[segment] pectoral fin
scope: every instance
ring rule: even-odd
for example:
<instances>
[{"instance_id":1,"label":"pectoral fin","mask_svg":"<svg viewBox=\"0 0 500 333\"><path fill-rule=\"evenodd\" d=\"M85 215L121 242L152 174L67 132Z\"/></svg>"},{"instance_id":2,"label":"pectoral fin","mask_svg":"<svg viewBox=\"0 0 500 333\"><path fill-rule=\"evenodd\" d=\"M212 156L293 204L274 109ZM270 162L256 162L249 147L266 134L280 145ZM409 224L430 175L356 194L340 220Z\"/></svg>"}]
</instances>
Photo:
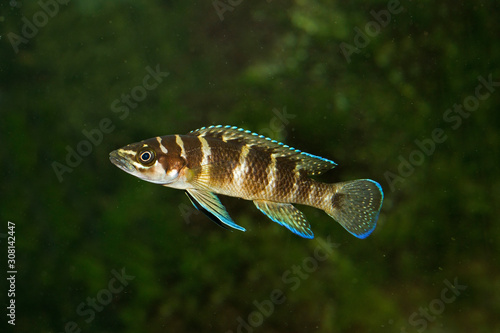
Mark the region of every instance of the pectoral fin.
<instances>
[{"instance_id":1,"label":"pectoral fin","mask_svg":"<svg viewBox=\"0 0 500 333\"><path fill-rule=\"evenodd\" d=\"M258 209L270 218L270 219L287 228L294 233L302 237L312 239L314 235L310 228L310 226L302 212L301 212L291 204L260 200L255 200L254 203Z\"/></svg>"},{"instance_id":2,"label":"pectoral fin","mask_svg":"<svg viewBox=\"0 0 500 333\"><path fill-rule=\"evenodd\" d=\"M218 198L214 193L207 191L203 190L191 189L187 189L186 193L195 207L202 212L218 225L226 229L229 227L242 231L246 229L234 223L224 207Z\"/></svg>"}]
</instances>

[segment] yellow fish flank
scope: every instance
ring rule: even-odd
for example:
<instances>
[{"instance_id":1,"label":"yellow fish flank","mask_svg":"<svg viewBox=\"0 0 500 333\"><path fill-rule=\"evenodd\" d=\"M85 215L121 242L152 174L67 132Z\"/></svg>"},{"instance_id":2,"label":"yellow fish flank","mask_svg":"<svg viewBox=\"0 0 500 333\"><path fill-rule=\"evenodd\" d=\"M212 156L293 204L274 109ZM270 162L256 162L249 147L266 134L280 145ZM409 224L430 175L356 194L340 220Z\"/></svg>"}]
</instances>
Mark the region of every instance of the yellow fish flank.
<instances>
[{"instance_id":1,"label":"yellow fish flank","mask_svg":"<svg viewBox=\"0 0 500 333\"><path fill-rule=\"evenodd\" d=\"M357 238L365 238L374 230L383 200L383 193L379 184L372 180L364 179L332 184L322 183L309 178L332 169L336 165L333 161L303 152L266 137L235 127L218 125L199 129L184 135L172 135L156 137L128 145L110 153L110 161L124 171L146 181L173 188L185 190L193 205L222 227L229 227L244 231L244 227L235 224L215 194L231 196L253 201L257 208L272 220L284 226L301 237L310 238L314 237L306 218L293 204L307 205L323 210Z\"/></svg>"}]
</instances>

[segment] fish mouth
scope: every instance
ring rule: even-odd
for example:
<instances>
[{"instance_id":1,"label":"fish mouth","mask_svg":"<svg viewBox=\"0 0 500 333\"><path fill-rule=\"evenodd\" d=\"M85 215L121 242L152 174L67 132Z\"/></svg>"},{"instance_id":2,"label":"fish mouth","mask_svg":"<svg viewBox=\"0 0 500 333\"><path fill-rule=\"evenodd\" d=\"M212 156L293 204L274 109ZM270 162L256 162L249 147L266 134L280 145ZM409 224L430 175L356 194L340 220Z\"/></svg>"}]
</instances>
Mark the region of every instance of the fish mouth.
<instances>
[{"instance_id":1,"label":"fish mouth","mask_svg":"<svg viewBox=\"0 0 500 333\"><path fill-rule=\"evenodd\" d=\"M109 158L111 162L112 163L119 168L126 172L131 173L135 171L135 169L133 165L129 162L127 158L122 155L121 155L119 150L114 150L109 154Z\"/></svg>"}]
</instances>

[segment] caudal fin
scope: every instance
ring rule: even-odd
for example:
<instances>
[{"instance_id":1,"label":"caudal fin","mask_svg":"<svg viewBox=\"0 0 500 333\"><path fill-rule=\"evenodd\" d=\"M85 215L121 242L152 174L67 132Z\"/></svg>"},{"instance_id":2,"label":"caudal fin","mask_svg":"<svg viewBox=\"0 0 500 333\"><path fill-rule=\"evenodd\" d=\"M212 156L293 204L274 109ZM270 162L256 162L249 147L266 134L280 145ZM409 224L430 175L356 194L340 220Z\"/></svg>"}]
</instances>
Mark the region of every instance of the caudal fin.
<instances>
[{"instance_id":1,"label":"caudal fin","mask_svg":"<svg viewBox=\"0 0 500 333\"><path fill-rule=\"evenodd\" d=\"M381 187L377 182L367 179L363 179L334 184L335 194L332 199L332 204L331 208L325 210L328 214L338 222L348 231L355 236L362 239L367 237L375 229L377 221L382 204L384 195Z\"/></svg>"}]
</instances>

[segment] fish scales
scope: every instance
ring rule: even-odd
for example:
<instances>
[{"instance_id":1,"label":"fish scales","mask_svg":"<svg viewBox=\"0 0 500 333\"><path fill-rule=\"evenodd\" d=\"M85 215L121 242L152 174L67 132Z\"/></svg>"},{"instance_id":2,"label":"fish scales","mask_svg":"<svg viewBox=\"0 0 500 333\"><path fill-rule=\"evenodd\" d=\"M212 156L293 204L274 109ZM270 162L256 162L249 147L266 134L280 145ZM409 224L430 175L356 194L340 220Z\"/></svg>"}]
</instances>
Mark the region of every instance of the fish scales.
<instances>
[{"instance_id":1,"label":"fish scales","mask_svg":"<svg viewBox=\"0 0 500 333\"><path fill-rule=\"evenodd\" d=\"M210 164L214 166L209 169L209 184L211 189L216 192L227 195L234 196L249 200L260 199L278 201L286 200L293 188L296 181L296 175L294 171L296 164L294 161L289 161L286 157L274 158L270 151L257 146L247 145L243 142L237 140L223 141L221 135L216 138L206 138L211 148L211 153ZM269 167L275 159L275 165L276 171L273 173ZM266 187L271 180L274 182L274 186L266 191Z\"/></svg>"},{"instance_id":2,"label":"fish scales","mask_svg":"<svg viewBox=\"0 0 500 333\"><path fill-rule=\"evenodd\" d=\"M221 139L207 138L200 138L201 140L205 139L210 149L210 156L204 159L208 161L210 168L206 168L201 172L208 172L209 180L208 185L213 188L224 188L225 186L233 181L232 169L233 171L237 160L241 153L241 149L242 148L230 143L224 143Z\"/></svg>"},{"instance_id":3,"label":"fish scales","mask_svg":"<svg viewBox=\"0 0 500 333\"><path fill-rule=\"evenodd\" d=\"M268 182L267 168L271 160L270 153L258 147L247 145L237 140L230 140L225 142L220 138L206 138L211 148L211 154L209 172L209 185L211 189L219 193L249 199L262 195Z\"/></svg>"},{"instance_id":4,"label":"fish scales","mask_svg":"<svg viewBox=\"0 0 500 333\"><path fill-rule=\"evenodd\" d=\"M245 176L244 186L247 190L248 195L247 199L258 198L266 195L266 187L269 181L268 168L272 161L271 154L260 147L254 146L250 146L249 151L246 157L246 162L249 166L247 169L247 173Z\"/></svg>"},{"instance_id":5,"label":"fish scales","mask_svg":"<svg viewBox=\"0 0 500 333\"><path fill-rule=\"evenodd\" d=\"M186 166L189 168L199 167L203 158L202 148L202 144L199 138L197 137L183 135L179 135L184 145L184 149L186 154Z\"/></svg>"},{"instance_id":6,"label":"fish scales","mask_svg":"<svg viewBox=\"0 0 500 333\"><path fill-rule=\"evenodd\" d=\"M276 201L284 200L288 202L293 189L294 185L298 180L297 174L295 173L295 169L297 164L296 162L286 157L276 157L276 173L275 171L276 178L275 195L272 199Z\"/></svg>"},{"instance_id":7,"label":"fish scales","mask_svg":"<svg viewBox=\"0 0 500 333\"><path fill-rule=\"evenodd\" d=\"M110 158L113 163L123 170L144 180L170 187L185 190L194 205L221 226L245 231L244 227L235 224L215 194L221 194L253 201L257 208L274 221L305 238L313 238L314 236L305 217L293 204L309 205L323 210L341 224L345 229L358 238L365 238L374 230L383 199L382 189L377 182L367 179L363 179L333 184L322 183L308 177L318 175L334 167L335 163L327 159L300 151L271 139L232 126L212 126L193 131L185 135L172 135L154 138L128 145L111 153Z\"/></svg>"}]
</instances>

